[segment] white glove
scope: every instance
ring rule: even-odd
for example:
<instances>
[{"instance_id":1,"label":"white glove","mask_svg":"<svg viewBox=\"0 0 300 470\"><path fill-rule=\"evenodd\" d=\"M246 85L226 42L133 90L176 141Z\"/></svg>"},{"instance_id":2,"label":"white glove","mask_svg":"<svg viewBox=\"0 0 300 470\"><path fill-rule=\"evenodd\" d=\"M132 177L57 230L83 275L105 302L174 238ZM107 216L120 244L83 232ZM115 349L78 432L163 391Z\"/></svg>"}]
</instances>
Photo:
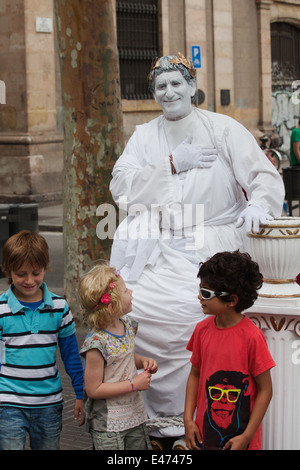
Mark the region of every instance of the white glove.
<instances>
[{"instance_id":1,"label":"white glove","mask_svg":"<svg viewBox=\"0 0 300 470\"><path fill-rule=\"evenodd\" d=\"M211 167L213 163L216 159L217 154L217 150L213 147L209 148L208 147L204 148L199 145L191 145L192 136L188 135L184 141L176 147L172 154L174 167L177 173L189 170L195 168L207 168Z\"/></svg>"},{"instance_id":2,"label":"white glove","mask_svg":"<svg viewBox=\"0 0 300 470\"><path fill-rule=\"evenodd\" d=\"M242 226L245 221L246 232L251 232L252 229L254 233L258 233L260 228L260 224L266 224L268 221L273 220L273 217L265 212L261 207L249 205L247 208L242 211L237 222L236 227L238 228Z\"/></svg>"}]
</instances>

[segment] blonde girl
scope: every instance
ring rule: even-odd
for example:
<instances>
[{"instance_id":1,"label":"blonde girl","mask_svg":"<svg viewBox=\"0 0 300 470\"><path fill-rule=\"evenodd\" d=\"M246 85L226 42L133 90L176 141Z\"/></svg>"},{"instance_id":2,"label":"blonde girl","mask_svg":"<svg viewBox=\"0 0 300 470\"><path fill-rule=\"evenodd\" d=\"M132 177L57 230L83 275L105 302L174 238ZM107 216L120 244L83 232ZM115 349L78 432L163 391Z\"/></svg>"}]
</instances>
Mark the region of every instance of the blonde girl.
<instances>
[{"instance_id":1,"label":"blonde girl","mask_svg":"<svg viewBox=\"0 0 300 470\"><path fill-rule=\"evenodd\" d=\"M95 450L133 450L152 449L146 429L145 422L147 418L141 391L149 388L152 373L157 372L157 364L153 359L140 356L134 350L134 338L137 331L137 322L127 314L132 311L132 291L126 287L125 282L115 269L106 265L97 265L80 280L79 287L79 295L83 310L84 317L91 331L80 350L81 355L85 358L85 405L87 429L91 434ZM138 369L144 370L137 374Z\"/></svg>"}]
</instances>

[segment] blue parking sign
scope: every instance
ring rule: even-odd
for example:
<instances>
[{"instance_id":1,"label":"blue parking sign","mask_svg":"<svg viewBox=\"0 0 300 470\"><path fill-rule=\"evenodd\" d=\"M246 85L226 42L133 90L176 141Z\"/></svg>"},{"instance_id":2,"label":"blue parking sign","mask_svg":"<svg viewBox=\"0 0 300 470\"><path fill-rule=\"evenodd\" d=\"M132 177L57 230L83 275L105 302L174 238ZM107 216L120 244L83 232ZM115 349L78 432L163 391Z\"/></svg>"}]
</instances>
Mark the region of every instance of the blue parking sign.
<instances>
[{"instance_id":1,"label":"blue parking sign","mask_svg":"<svg viewBox=\"0 0 300 470\"><path fill-rule=\"evenodd\" d=\"M195 68L201 68L201 53L200 46L198 45L192 45L191 48L191 54L193 63Z\"/></svg>"}]
</instances>

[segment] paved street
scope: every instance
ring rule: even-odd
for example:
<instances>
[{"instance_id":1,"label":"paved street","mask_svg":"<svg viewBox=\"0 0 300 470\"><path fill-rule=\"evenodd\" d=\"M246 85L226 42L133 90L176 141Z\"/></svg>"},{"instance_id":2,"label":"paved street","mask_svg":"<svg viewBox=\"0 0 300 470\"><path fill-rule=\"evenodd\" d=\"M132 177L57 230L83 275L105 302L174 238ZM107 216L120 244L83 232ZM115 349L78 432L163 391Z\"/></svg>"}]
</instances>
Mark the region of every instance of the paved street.
<instances>
[{"instance_id":1,"label":"paved street","mask_svg":"<svg viewBox=\"0 0 300 470\"><path fill-rule=\"evenodd\" d=\"M92 450L92 446L90 436L84 429L84 426L79 427L77 423L74 420L74 411L75 397L69 376L65 372L59 353L57 359L63 385L64 406L63 413L63 428L61 436L61 450ZM77 338L79 346L82 344L85 336L85 330L80 327L77 331Z\"/></svg>"}]
</instances>

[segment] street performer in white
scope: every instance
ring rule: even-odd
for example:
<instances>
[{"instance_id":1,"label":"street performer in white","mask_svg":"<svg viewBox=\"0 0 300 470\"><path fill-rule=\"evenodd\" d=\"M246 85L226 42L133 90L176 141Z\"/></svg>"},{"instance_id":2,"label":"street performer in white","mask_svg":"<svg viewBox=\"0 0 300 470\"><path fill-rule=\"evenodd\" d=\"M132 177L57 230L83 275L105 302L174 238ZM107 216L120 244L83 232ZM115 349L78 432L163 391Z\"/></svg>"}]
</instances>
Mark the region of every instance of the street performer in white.
<instances>
[{"instance_id":1,"label":"street performer in white","mask_svg":"<svg viewBox=\"0 0 300 470\"><path fill-rule=\"evenodd\" d=\"M110 189L116 203L128 213L116 231L111 254L111 264L117 268L133 293L133 316L139 323L135 349L139 354L154 357L160 367L144 397L149 418L148 426L150 435L156 438L173 438L159 442L174 441L184 435L183 416L186 383L190 367L190 353L185 349L196 324L204 318L198 298L199 281L197 277L200 262L205 261L218 251L246 250L246 232L259 230L259 224L281 215L284 196L284 189L281 177L258 146L253 136L241 125L230 117L193 107L191 100L196 91L195 70L191 61L178 52L178 56L167 56L157 59L150 72L149 81L155 99L161 106L163 114L150 122L137 127L113 170Z\"/></svg>"}]
</instances>

